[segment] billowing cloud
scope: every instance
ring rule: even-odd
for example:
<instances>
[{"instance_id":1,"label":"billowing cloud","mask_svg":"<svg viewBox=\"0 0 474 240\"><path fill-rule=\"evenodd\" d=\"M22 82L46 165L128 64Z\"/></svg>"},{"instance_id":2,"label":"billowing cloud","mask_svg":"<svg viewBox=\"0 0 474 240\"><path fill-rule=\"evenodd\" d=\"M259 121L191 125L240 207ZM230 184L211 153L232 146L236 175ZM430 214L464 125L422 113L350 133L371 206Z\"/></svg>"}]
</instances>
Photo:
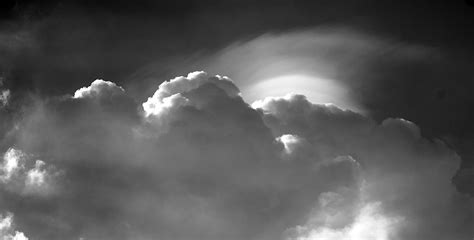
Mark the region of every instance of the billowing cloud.
<instances>
[{"instance_id":1,"label":"billowing cloud","mask_svg":"<svg viewBox=\"0 0 474 240\"><path fill-rule=\"evenodd\" d=\"M148 87L154 83L157 76L167 76L194 69L205 69L210 72L225 74L232 77L242 92L242 96L248 103L269 96L281 96L291 92L304 95L313 103L332 103L343 109L350 109L370 116L377 121L382 121L388 117L398 117L408 119L420 125L425 136L432 138L440 138L454 148L461 157L462 162L454 181L459 190L474 195L474 154L472 146L474 142L473 114L474 100L471 94L474 90L471 62L463 57L467 46L459 47L458 43L449 46L441 47L437 44L431 45L425 42L409 41L406 37L407 32L403 30L403 36L399 38L362 28L329 24L288 31L269 32L253 37L238 40L214 52L203 51L191 58L185 56L166 61L160 60L140 70L129 84L131 91L135 87L136 95L149 94ZM459 50L453 52L454 45ZM145 82L140 85L135 82Z\"/></svg>"},{"instance_id":2,"label":"billowing cloud","mask_svg":"<svg viewBox=\"0 0 474 240\"><path fill-rule=\"evenodd\" d=\"M210 75L204 72L195 72L162 83L153 95L141 104L129 97L125 89L112 82L97 80L70 96L39 100L30 108L26 108L12 140L14 147L6 151L2 168L3 179L0 198L0 211L14 213L16 226L28 237L41 240L70 239L106 240L111 239L166 239L287 240L326 239L375 240L472 239L473 200L458 193L449 181L459 166L459 157L441 141L425 139L416 124L400 119L388 119L380 123L357 113L330 105L313 104L301 95L267 98L250 105L243 100L230 78ZM53 184L55 195L24 194L43 192L42 186ZM23 191L12 191L18 182L12 179L22 179Z\"/></svg>"},{"instance_id":3,"label":"billowing cloud","mask_svg":"<svg viewBox=\"0 0 474 240\"><path fill-rule=\"evenodd\" d=\"M23 166L22 160L23 156L23 152L14 149L10 149L4 154L3 159L3 161L1 169L2 171L2 178L1 176L2 181L9 181L15 173L17 173Z\"/></svg>"},{"instance_id":4,"label":"billowing cloud","mask_svg":"<svg viewBox=\"0 0 474 240\"><path fill-rule=\"evenodd\" d=\"M356 208L363 212L353 222L336 231L324 228L316 227L316 232L309 233L301 239L319 239L326 234L329 239L336 236L336 239L359 239L359 221L368 217L362 214L377 215L381 212L388 214L387 220L377 219L373 222L381 223L388 221L391 231L379 236L367 236L360 239L435 239L440 238L467 239L473 235L471 228L472 224L473 204L472 200L458 193L450 181L458 168L460 160L458 156L439 140L427 140L420 135L420 131L416 125L403 119L388 119L379 124L354 112L341 110L334 106L310 104L302 95L289 95L281 98L268 98L252 105L262 112L264 120L276 135L285 134L296 134L308 140L320 155L321 160L333 158L341 154L352 155L360 165L361 173L365 183L364 194L367 204ZM391 221L394 219L404 219L400 221ZM431 229L443 229L438 232ZM389 238L389 234L397 236ZM447 223L444 219L451 219Z\"/></svg>"},{"instance_id":5,"label":"billowing cloud","mask_svg":"<svg viewBox=\"0 0 474 240\"><path fill-rule=\"evenodd\" d=\"M206 84L212 84L225 92L228 96L233 98L239 96L239 91L235 85L227 77L215 76L210 76L205 72L193 72L188 74L187 77L181 76L162 83L154 94L146 102L142 104L145 115L148 121L153 123L160 129L165 128L166 123L170 121L170 113L183 106L193 104L198 107L199 101L195 101L191 102L186 96L182 95L196 89Z\"/></svg>"},{"instance_id":6,"label":"billowing cloud","mask_svg":"<svg viewBox=\"0 0 474 240\"><path fill-rule=\"evenodd\" d=\"M73 98L84 98L105 97L110 97L114 95L119 95L124 93L124 89L122 87L118 86L114 83L109 81L105 81L101 79L96 79L98 80L93 81L90 86L81 88L77 90L74 94Z\"/></svg>"},{"instance_id":7,"label":"billowing cloud","mask_svg":"<svg viewBox=\"0 0 474 240\"><path fill-rule=\"evenodd\" d=\"M57 179L62 174L58 170L51 166L47 166L45 162L41 160L33 160L32 158L20 150L10 148L3 154L3 161L0 166L0 173L1 171L0 179L3 188L8 191L16 192L23 195L27 195L46 196L54 193Z\"/></svg>"}]
</instances>

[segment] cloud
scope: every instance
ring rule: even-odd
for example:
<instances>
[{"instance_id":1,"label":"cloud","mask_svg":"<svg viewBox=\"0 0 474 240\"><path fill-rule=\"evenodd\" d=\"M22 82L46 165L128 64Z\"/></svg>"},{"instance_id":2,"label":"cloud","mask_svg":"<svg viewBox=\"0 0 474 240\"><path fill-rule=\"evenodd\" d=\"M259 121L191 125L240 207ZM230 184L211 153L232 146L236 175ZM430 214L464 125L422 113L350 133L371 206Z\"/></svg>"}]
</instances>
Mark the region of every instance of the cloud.
<instances>
[{"instance_id":1,"label":"cloud","mask_svg":"<svg viewBox=\"0 0 474 240\"><path fill-rule=\"evenodd\" d=\"M193 58L182 57L176 62L166 64L166 72L174 72L178 73L184 69L204 69L209 72L225 74L232 77L236 84L241 90L243 98L249 103L270 96L280 96L291 92L304 95L311 101L317 103L333 103L344 109L349 109L361 112L369 110L373 110L366 103L372 93L365 90L372 86L372 81L385 82L385 78L391 77L385 75L379 78L387 68L391 69L395 65L418 64L426 59L430 61L439 57L439 52L433 48L379 36L363 31L341 26L322 26L282 32L274 32L262 34L250 39L236 41L212 53L200 54ZM153 76L163 76L163 60L155 64L151 64L137 73L142 79L137 78L132 82L141 81L148 81L145 87L153 84ZM381 66L375 69L373 65ZM143 88L142 92L148 91ZM131 87L136 85L131 83Z\"/></svg>"},{"instance_id":2,"label":"cloud","mask_svg":"<svg viewBox=\"0 0 474 240\"><path fill-rule=\"evenodd\" d=\"M51 166L47 166L45 162L37 159L32 166L32 157L19 150L10 147L3 155L3 161L0 167L2 187L9 191L18 193L22 195L48 196L55 193L56 182L61 174L62 173Z\"/></svg>"},{"instance_id":3,"label":"cloud","mask_svg":"<svg viewBox=\"0 0 474 240\"><path fill-rule=\"evenodd\" d=\"M270 96L281 96L291 92L304 95L313 103L332 103L342 108L360 112L380 122L389 117L397 117L412 120L422 127L423 133L430 138L439 137L455 149L463 161L454 181L460 191L474 194L474 153L471 146L474 142L474 130L471 123L474 116L470 110L474 105L472 76L470 62L459 51L453 52L451 46L440 47L379 34L361 29L338 25L320 25L316 27L277 32L272 32L233 42L215 52L197 53L195 57L183 56L170 61L161 60L138 71L129 85L135 91L137 96L146 93L156 76L164 76L194 69L204 69L209 72L225 74L232 77L247 102L252 102Z\"/></svg>"},{"instance_id":4,"label":"cloud","mask_svg":"<svg viewBox=\"0 0 474 240\"><path fill-rule=\"evenodd\" d=\"M359 189L351 189L343 188L333 192L325 192L320 195L317 207L308 221L305 225L293 228L288 231L289 239L308 240L340 240L344 239L357 240L379 240L398 239L395 234L399 223L403 221L403 218L394 216L387 216L383 211L381 202L367 202L364 195L363 181Z\"/></svg>"},{"instance_id":5,"label":"cloud","mask_svg":"<svg viewBox=\"0 0 474 240\"><path fill-rule=\"evenodd\" d=\"M19 170L23 168L23 163L22 163L24 155L22 152L14 149L9 149L3 156L3 161L1 169L2 171L2 175L1 179L4 181L9 181L13 175L17 173Z\"/></svg>"},{"instance_id":6,"label":"cloud","mask_svg":"<svg viewBox=\"0 0 474 240\"><path fill-rule=\"evenodd\" d=\"M10 91L8 90L1 90L0 93L0 102L3 107L7 105L10 97Z\"/></svg>"},{"instance_id":7,"label":"cloud","mask_svg":"<svg viewBox=\"0 0 474 240\"><path fill-rule=\"evenodd\" d=\"M228 239L282 240L305 239L418 239L472 239L473 200L458 193L449 181L459 166L459 157L439 140L424 139L415 123L400 119L388 119L380 123L360 114L331 105L312 104L302 95L267 98L250 105L243 100L230 78L210 75L204 72L193 72L184 77L178 77L162 83L151 97L142 104L133 100L123 88L111 82L96 81L80 90L78 94L38 100L30 108L26 108L12 142L15 147L7 151L3 174L12 173L1 189L0 210L15 213L16 225L28 236L38 240L73 239ZM31 193L38 193L44 183L54 183L55 194L43 195L12 191L14 183L19 183Z\"/></svg>"},{"instance_id":8,"label":"cloud","mask_svg":"<svg viewBox=\"0 0 474 240\"><path fill-rule=\"evenodd\" d=\"M85 98L106 97L111 97L115 95L119 95L124 93L124 89L122 87L118 86L114 83L109 81L105 81L101 79L96 79L96 80L92 82L90 86L86 87L83 87L77 90L74 94L73 98Z\"/></svg>"},{"instance_id":9,"label":"cloud","mask_svg":"<svg viewBox=\"0 0 474 240\"><path fill-rule=\"evenodd\" d=\"M4 107L8 104L10 97L10 90L8 89L2 89L1 86L2 88L4 84L4 80L1 76L0 79L0 107Z\"/></svg>"},{"instance_id":10,"label":"cloud","mask_svg":"<svg viewBox=\"0 0 474 240\"><path fill-rule=\"evenodd\" d=\"M300 240L339 240L343 239L360 240L382 240L393 239L390 233L391 229L391 226L397 224L398 220L385 217L379 213L379 204L374 203L361 207L359 214L351 225L342 229L334 229L326 227L316 227L310 230L303 229L299 229L300 232L309 231L296 238Z\"/></svg>"},{"instance_id":11,"label":"cloud","mask_svg":"<svg viewBox=\"0 0 474 240\"><path fill-rule=\"evenodd\" d=\"M301 95L289 95L279 98L268 98L253 104L261 113L266 123L276 135L285 134L295 134L306 139L320 155L321 159L330 159L342 154L353 155L361 167L362 175L366 183L365 191L369 212L379 208L388 214L400 217L405 220L390 223L395 239L432 239L447 237L454 239L468 239L474 234L468 227L472 222L472 218L473 204L472 200L458 193L451 183L451 178L459 167L460 158L439 140L430 141L421 137L419 128L413 123L402 119L388 119L379 124L359 114L332 106L311 104ZM359 227L357 221L335 233L332 230L318 227L313 239L317 239L318 234L328 234L342 238L352 237L352 231L358 231ZM433 228L442 230L433 232ZM374 239L386 239L381 236ZM449 223L442 219L450 219Z\"/></svg>"},{"instance_id":12,"label":"cloud","mask_svg":"<svg viewBox=\"0 0 474 240\"><path fill-rule=\"evenodd\" d=\"M5 240L27 240L30 239L26 237L23 232L15 231L13 229L13 214L9 213L8 213L4 215L4 216L0 214L0 239Z\"/></svg>"},{"instance_id":13,"label":"cloud","mask_svg":"<svg viewBox=\"0 0 474 240\"><path fill-rule=\"evenodd\" d=\"M281 142L283 144L285 153L289 155L291 155L299 146L303 144L303 139L299 138L298 136L287 134L285 134L277 138L277 141Z\"/></svg>"}]
</instances>

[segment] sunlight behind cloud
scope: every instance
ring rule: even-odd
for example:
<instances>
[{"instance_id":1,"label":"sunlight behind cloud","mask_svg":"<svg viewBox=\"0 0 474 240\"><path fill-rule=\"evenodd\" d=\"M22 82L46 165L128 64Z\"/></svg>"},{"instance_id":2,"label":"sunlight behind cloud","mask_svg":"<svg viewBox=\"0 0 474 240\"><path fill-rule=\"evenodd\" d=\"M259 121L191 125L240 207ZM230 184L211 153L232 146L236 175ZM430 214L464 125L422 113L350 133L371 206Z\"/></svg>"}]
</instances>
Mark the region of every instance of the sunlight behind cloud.
<instances>
[{"instance_id":1,"label":"sunlight behind cloud","mask_svg":"<svg viewBox=\"0 0 474 240\"><path fill-rule=\"evenodd\" d=\"M242 90L242 97L248 102L252 102L270 96L282 96L291 93L305 95L310 102L321 104L334 104L344 109L348 109L359 112L364 112L359 108L346 96L346 90L339 84L335 81L327 79L301 74L294 74L292 75L286 75L269 78L258 82L255 84L246 86Z\"/></svg>"}]
</instances>

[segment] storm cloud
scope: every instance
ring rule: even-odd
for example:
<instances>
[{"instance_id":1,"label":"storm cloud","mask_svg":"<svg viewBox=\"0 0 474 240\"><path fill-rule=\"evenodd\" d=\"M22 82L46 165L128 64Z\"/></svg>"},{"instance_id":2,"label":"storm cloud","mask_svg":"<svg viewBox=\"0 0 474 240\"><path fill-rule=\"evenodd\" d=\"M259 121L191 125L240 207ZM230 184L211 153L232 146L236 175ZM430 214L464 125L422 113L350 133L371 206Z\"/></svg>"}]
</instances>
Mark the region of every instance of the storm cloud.
<instances>
[{"instance_id":1,"label":"storm cloud","mask_svg":"<svg viewBox=\"0 0 474 240\"><path fill-rule=\"evenodd\" d=\"M472 199L457 192L450 180L460 166L460 157L441 140L424 138L416 124L404 119L390 118L380 122L355 112L341 109L334 105L310 103L303 95L292 94L281 97L270 97L251 103L246 103L235 85L229 77L211 75L204 72L194 72L163 82L145 102L138 102L128 94L127 89L107 80L96 80L68 95L52 97L34 97L34 102L25 106L20 119L10 131L8 145L2 157L0 191L1 230L5 239L207 239L286 239L363 239L367 240L396 239L473 239L474 204Z\"/></svg>"}]
</instances>

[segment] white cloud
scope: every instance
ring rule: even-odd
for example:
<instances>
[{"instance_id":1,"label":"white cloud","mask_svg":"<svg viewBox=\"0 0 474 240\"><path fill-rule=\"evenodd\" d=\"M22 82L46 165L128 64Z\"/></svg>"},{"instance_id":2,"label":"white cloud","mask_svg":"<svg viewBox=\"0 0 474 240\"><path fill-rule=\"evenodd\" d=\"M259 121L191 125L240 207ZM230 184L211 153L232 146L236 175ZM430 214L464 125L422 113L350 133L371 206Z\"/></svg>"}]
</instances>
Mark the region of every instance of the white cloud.
<instances>
[{"instance_id":1,"label":"white cloud","mask_svg":"<svg viewBox=\"0 0 474 240\"><path fill-rule=\"evenodd\" d=\"M7 213L6 216L4 216L0 215L0 233L2 233L6 231L10 228L12 224L12 220L13 216L11 213Z\"/></svg>"},{"instance_id":2,"label":"white cloud","mask_svg":"<svg viewBox=\"0 0 474 240\"><path fill-rule=\"evenodd\" d=\"M19 231L15 231L13 228L13 215L12 213L8 213L5 215L1 215L0 213L0 240L28 240L28 236L27 238L24 233Z\"/></svg>"},{"instance_id":3,"label":"white cloud","mask_svg":"<svg viewBox=\"0 0 474 240\"><path fill-rule=\"evenodd\" d=\"M295 135L287 134L285 134L275 139L280 142L284 145L284 149L285 153L290 155L291 154L299 147L297 146L301 145L304 140L299 137Z\"/></svg>"},{"instance_id":4,"label":"white cloud","mask_svg":"<svg viewBox=\"0 0 474 240\"><path fill-rule=\"evenodd\" d=\"M144 110L147 117L152 115L154 116L163 114L164 109L169 109L176 105L184 105L188 101L180 94L188 92L201 86L207 83L212 83L214 84L226 92L228 96L235 97L239 95L239 90L235 87L230 79L226 77L222 77L218 75L214 76L210 76L205 72L201 71L197 71L188 74L186 77L180 76L165 82L161 83L158 89L143 105Z\"/></svg>"},{"instance_id":5,"label":"white cloud","mask_svg":"<svg viewBox=\"0 0 474 240\"><path fill-rule=\"evenodd\" d=\"M31 157L20 150L9 148L3 156L3 162L0 166L0 171L2 174L0 177L6 189L26 195L33 195L46 196L54 192L54 179L61 173L52 167L47 167L45 162L37 159L33 167L27 167L27 165L31 165Z\"/></svg>"},{"instance_id":6,"label":"white cloud","mask_svg":"<svg viewBox=\"0 0 474 240\"><path fill-rule=\"evenodd\" d=\"M142 104L146 120L152 123L159 132L164 132L168 123L173 120L172 112L180 108L180 107L190 105L194 107L199 107L199 103L189 100L185 95L185 94L206 84L212 84L225 92L228 96L232 98L240 96L239 90L228 77L216 75L211 77L208 73L202 71L190 72L186 77L182 76L177 77L165 82L161 83L158 89L151 98L150 96L147 101Z\"/></svg>"},{"instance_id":7,"label":"white cloud","mask_svg":"<svg viewBox=\"0 0 474 240\"><path fill-rule=\"evenodd\" d=\"M21 169L25 166L23 166L24 157L25 157L24 153L20 151L13 148L9 148L4 154L3 157L3 161L1 165L0 166L0 179L4 182L9 181L12 177L15 174Z\"/></svg>"},{"instance_id":8,"label":"white cloud","mask_svg":"<svg viewBox=\"0 0 474 240\"><path fill-rule=\"evenodd\" d=\"M374 203L368 203L361 207L353 223L346 227L340 228L333 228L324 226L320 227L316 227L309 230L302 227L298 228L300 232L309 231L294 239L296 240L386 240L397 239L392 236L395 232L393 230L401 220L401 218L393 218L385 216L381 211L381 205L378 201Z\"/></svg>"},{"instance_id":9,"label":"white cloud","mask_svg":"<svg viewBox=\"0 0 474 240\"><path fill-rule=\"evenodd\" d=\"M15 235L9 236L7 236L7 240L28 240L29 238L25 236L23 232L15 231ZM11 239L8 238L10 237Z\"/></svg>"},{"instance_id":10,"label":"white cloud","mask_svg":"<svg viewBox=\"0 0 474 240\"><path fill-rule=\"evenodd\" d=\"M45 170L43 168L45 164L43 161L39 160L37 160L35 164L35 167L27 172L26 183L27 186L42 186L44 183L45 185L45 179L47 174Z\"/></svg>"},{"instance_id":11,"label":"white cloud","mask_svg":"<svg viewBox=\"0 0 474 240\"><path fill-rule=\"evenodd\" d=\"M315 209L310 214L307 221L304 225L295 227L288 230L288 240L398 240L396 235L404 219L400 216L391 216L384 212L382 202L372 201L366 195L365 181L361 181L356 188L340 188L332 192L324 192L319 195L318 203Z\"/></svg>"},{"instance_id":12,"label":"white cloud","mask_svg":"<svg viewBox=\"0 0 474 240\"><path fill-rule=\"evenodd\" d=\"M239 93L238 89L233 85L231 80L226 77L222 77L218 75L214 76L211 76L207 73L202 71L190 72L186 77L182 76L177 77L165 82L161 83L158 89L151 98L148 99L148 101L158 101L160 102L164 99L175 94L180 93L188 92L201 86L207 83L214 83L223 90L231 97L236 97Z\"/></svg>"},{"instance_id":13,"label":"white cloud","mask_svg":"<svg viewBox=\"0 0 474 240\"><path fill-rule=\"evenodd\" d=\"M86 87L83 87L79 89L75 92L73 97L76 98L91 98L103 96L113 96L123 94L125 91L122 87L118 86L114 83L109 81L105 81L101 79L96 79L96 80L92 82L90 86Z\"/></svg>"}]
</instances>

